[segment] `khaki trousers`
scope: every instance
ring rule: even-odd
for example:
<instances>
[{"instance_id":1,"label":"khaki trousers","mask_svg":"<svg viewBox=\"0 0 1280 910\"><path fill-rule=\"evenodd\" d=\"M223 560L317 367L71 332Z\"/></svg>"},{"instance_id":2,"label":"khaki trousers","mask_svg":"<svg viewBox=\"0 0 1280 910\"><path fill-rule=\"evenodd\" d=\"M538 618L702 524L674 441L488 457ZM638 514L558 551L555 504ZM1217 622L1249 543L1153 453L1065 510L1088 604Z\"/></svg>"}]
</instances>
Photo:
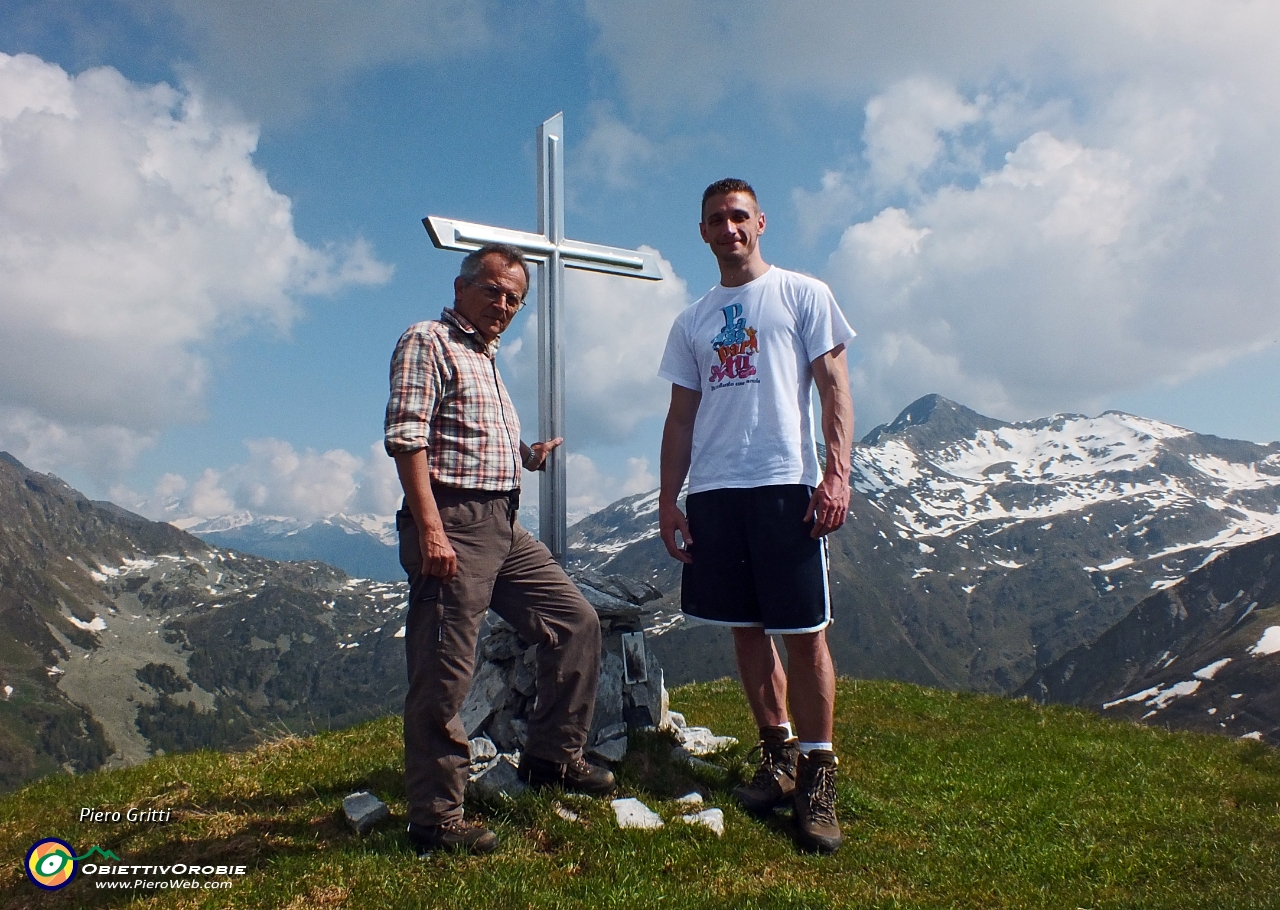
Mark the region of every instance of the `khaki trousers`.
<instances>
[{"instance_id":1,"label":"khaki trousers","mask_svg":"<svg viewBox=\"0 0 1280 910\"><path fill-rule=\"evenodd\" d=\"M546 548L515 521L515 506L508 494L437 487L433 492L447 534L457 555L457 575L447 584L422 573L418 531L407 508L397 514L401 561L410 578L410 605L405 629L409 684L404 717L406 784L410 823L432 826L463 815L463 798L470 762L468 739L458 714L469 690L475 666L477 639L486 610L490 608L512 625L526 644L536 646L536 700L529 718L525 752L562 764L582 752L592 720L600 667L600 627L597 615Z\"/></svg>"}]
</instances>

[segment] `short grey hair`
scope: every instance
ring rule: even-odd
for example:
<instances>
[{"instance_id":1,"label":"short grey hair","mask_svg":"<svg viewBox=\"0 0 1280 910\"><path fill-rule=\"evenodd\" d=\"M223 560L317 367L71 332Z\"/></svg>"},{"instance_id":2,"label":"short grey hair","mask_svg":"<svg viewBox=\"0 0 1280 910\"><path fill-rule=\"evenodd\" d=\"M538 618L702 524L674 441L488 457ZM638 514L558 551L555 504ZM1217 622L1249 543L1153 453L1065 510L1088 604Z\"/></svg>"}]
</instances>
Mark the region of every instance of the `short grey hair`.
<instances>
[{"instance_id":1,"label":"short grey hair","mask_svg":"<svg viewBox=\"0 0 1280 910\"><path fill-rule=\"evenodd\" d=\"M502 243L488 243L465 256L460 267L459 277L469 281L474 281L481 271L485 257L492 255L500 256L508 266L518 265L522 268L526 281L526 294L530 284L530 272L526 258L522 250L514 245Z\"/></svg>"}]
</instances>

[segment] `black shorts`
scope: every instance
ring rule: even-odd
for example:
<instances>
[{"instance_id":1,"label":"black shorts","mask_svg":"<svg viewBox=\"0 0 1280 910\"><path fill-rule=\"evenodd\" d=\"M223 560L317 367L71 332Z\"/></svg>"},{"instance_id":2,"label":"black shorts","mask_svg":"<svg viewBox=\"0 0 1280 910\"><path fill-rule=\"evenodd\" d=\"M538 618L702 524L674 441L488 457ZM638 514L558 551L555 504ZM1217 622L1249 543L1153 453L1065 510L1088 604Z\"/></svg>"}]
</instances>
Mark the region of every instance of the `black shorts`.
<instances>
[{"instance_id":1,"label":"black shorts","mask_svg":"<svg viewBox=\"0 0 1280 910\"><path fill-rule=\"evenodd\" d=\"M813 489L797 484L738 489L719 489L690 494L686 502L693 562L682 566L682 606L685 614L706 622L737 627L762 627L769 634L807 633L819 631L831 622L825 539L811 539L812 523L804 520Z\"/></svg>"}]
</instances>

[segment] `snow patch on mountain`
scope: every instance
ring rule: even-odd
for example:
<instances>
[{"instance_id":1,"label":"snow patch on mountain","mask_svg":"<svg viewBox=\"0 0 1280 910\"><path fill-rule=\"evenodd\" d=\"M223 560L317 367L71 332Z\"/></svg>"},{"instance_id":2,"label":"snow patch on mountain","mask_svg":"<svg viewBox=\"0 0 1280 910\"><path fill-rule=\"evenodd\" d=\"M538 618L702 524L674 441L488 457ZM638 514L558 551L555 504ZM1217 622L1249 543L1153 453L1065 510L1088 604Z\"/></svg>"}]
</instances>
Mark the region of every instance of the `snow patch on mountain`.
<instances>
[{"instance_id":1,"label":"snow patch on mountain","mask_svg":"<svg viewBox=\"0 0 1280 910\"><path fill-rule=\"evenodd\" d=\"M1163 441L1190 435L1188 430L1117 412L1108 412L1096 418L1068 417L1030 424L1005 426L996 431L981 430L973 437L928 454L929 460L953 476L983 483L997 472L1012 480L1034 483L1092 476L1109 471L1129 471L1153 464Z\"/></svg>"},{"instance_id":2,"label":"snow patch on mountain","mask_svg":"<svg viewBox=\"0 0 1280 910\"><path fill-rule=\"evenodd\" d=\"M1280 652L1280 626L1270 626L1265 631L1257 643L1247 650L1252 657L1261 657Z\"/></svg>"}]
</instances>

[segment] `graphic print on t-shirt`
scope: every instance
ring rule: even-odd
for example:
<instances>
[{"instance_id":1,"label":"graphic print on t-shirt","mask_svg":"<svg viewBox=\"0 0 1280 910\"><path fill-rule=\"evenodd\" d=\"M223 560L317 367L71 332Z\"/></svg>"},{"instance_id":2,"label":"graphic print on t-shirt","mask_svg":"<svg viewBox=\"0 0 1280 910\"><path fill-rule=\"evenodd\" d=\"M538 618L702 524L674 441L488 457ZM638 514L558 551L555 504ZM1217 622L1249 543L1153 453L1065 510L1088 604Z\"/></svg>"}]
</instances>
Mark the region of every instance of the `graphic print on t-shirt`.
<instances>
[{"instance_id":1,"label":"graphic print on t-shirt","mask_svg":"<svg viewBox=\"0 0 1280 910\"><path fill-rule=\"evenodd\" d=\"M760 352L756 328L747 326L741 303L734 303L721 308L726 323L711 343L718 356L719 363L712 365L709 381L715 388L731 385L741 385L747 382L761 382L756 376L757 370L752 361L754 356Z\"/></svg>"}]
</instances>

